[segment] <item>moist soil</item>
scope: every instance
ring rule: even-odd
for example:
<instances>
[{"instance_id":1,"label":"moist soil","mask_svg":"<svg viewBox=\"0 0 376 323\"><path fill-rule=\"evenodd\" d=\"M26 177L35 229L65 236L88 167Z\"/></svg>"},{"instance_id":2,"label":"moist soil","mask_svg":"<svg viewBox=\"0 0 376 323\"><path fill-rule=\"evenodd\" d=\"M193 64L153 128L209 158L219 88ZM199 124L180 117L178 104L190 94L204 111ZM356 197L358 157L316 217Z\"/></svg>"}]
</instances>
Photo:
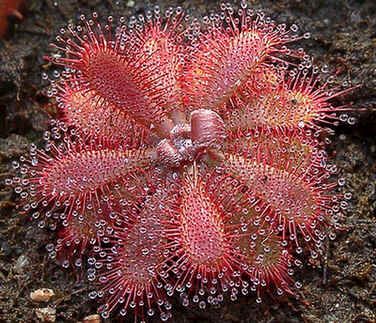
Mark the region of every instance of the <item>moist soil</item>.
<instances>
[{"instance_id":1,"label":"moist soil","mask_svg":"<svg viewBox=\"0 0 376 323\"><path fill-rule=\"evenodd\" d=\"M335 74L339 82L350 81L352 86L360 86L339 100L338 104L353 104L356 125L341 124L332 138L330 149L346 182L344 190L352 193L351 206L334 241L327 241L325 251L322 256L315 260L302 257L305 267L296 273L296 279L302 282L302 287L295 296L277 298L266 296L261 304L256 304L254 295L241 297L235 302L227 300L219 308L211 307L203 311L196 308L184 308L175 300L172 322L376 322L376 314L376 111L376 2L372 0L322 1L283 0L279 1L251 1L252 6L260 8L279 23L298 24L302 33L310 32L312 38L299 42L320 66L328 65L331 73ZM9 163L27 152L30 142L40 142L44 130L48 129L51 111L46 112L47 96L47 83L40 77L43 71L51 73L51 67L42 57L49 52L48 45L54 38L58 30L70 21L76 21L80 13L98 12L103 16L115 14L127 16L140 13L158 3L162 7L179 5L189 9L193 15L199 16L219 7L216 1L186 1L168 2L92 0L31 0L25 2L22 21L11 16L8 33L0 43L0 322L39 322L34 310L45 307L56 309L56 322L76 322L88 315L96 313L96 304L87 297L90 288L82 274L65 269L49 259L45 246L54 240L55 233L46 229L41 229L28 217L17 212L14 193L3 181L13 174ZM56 296L48 303L36 303L30 300L30 292L40 288L52 288Z\"/></svg>"}]
</instances>

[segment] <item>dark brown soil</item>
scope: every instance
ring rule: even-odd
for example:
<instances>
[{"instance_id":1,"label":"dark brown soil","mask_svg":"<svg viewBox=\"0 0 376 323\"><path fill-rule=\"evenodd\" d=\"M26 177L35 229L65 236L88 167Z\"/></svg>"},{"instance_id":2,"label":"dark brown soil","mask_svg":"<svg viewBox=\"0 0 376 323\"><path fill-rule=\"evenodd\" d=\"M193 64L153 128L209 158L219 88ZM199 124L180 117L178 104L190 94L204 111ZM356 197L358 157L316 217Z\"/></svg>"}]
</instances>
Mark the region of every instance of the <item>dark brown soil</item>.
<instances>
[{"instance_id":1,"label":"dark brown soil","mask_svg":"<svg viewBox=\"0 0 376 323\"><path fill-rule=\"evenodd\" d=\"M183 308L176 303L172 322L376 322L376 316L376 81L376 2L372 0L305 0L259 1L255 0L253 6L260 8L279 22L297 23L303 32L310 31L312 38L301 43L320 65L327 64L339 79L347 79L359 87L343 99L346 103L353 101L355 109L365 109L356 113L358 121L354 126L344 124L337 128L331 147L336 153L338 164L347 180L345 189L353 194L352 206L347 215L343 228L334 242L330 242L326 253L315 263L306 261L304 268L296 276L304 284L297 298L266 299L262 305L256 305L254 297L243 297L235 302L225 302L224 306L203 311ZM40 140L42 132L48 127L48 116L43 107L47 101L46 84L42 82L41 73L51 67L42 59L56 31L71 19L76 20L79 13L97 11L103 15L114 13L115 0L31 0L25 2L24 18L21 22L12 19L7 39L0 42L0 262L0 322L36 322L35 308L49 306L56 308L56 320L60 322L75 322L96 311L96 305L89 300L87 283L75 274L63 269L49 259L45 247L54 237L54 233L44 229L40 229L26 217L17 213L12 191L2 183L10 174L10 162L26 152L28 144ZM159 1L161 7L178 4L188 8L197 16L217 6L216 2L195 0L171 2ZM29 295L32 290L45 287L54 289L56 295L49 304L38 304L31 301ZM140 12L156 2L121 1L125 16Z\"/></svg>"}]
</instances>

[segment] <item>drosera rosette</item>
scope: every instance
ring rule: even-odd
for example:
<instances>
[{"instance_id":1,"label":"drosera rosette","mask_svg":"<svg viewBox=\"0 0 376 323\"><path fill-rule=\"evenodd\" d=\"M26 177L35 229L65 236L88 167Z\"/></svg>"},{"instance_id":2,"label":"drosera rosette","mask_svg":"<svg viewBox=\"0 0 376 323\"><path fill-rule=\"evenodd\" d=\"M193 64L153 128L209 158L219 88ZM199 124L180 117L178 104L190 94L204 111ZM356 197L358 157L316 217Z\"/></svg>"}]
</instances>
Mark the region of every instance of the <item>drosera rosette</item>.
<instances>
[{"instance_id":1,"label":"drosera rosette","mask_svg":"<svg viewBox=\"0 0 376 323\"><path fill-rule=\"evenodd\" d=\"M347 196L338 193L337 170L327 149L328 138L337 122L348 119L344 112L351 108L335 105L335 98L348 92L331 86L332 78L322 79L311 58L300 49L291 49L289 45L309 36L297 34L296 26L279 25L259 11L251 10L243 0L238 8L222 3L220 12L199 19L188 16L180 7L162 12L159 7L131 19L109 17L101 23L96 13L60 30L53 47L55 51L47 59L60 68L51 84L49 95L57 108L57 119L45 135L46 147L42 150L33 145L29 156L14 164L20 174L7 182L14 185L24 212L29 212L39 218L52 218L59 229L58 241L50 251L68 265L73 262L80 268L84 259L88 259L89 266L87 279L94 284L90 297L102 304L99 309L104 319L118 314L143 321L158 314L160 319L167 320L171 317L172 296L177 293L185 307L195 303L201 308L220 303L228 296L232 301L253 291L259 304L264 293L292 294L302 285L292 277L295 268L300 267L306 252L314 259L322 252L325 239L331 238L347 205Z\"/></svg>"}]
</instances>

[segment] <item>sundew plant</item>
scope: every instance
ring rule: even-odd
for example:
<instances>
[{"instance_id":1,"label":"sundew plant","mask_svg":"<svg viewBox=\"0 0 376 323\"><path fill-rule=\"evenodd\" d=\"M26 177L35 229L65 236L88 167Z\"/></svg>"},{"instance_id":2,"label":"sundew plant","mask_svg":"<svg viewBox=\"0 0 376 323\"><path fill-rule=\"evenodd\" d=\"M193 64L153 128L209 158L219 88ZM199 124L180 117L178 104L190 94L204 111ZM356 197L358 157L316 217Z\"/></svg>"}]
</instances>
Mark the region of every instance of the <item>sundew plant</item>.
<instances>
[{"instance_id":1,"label":"sundew plant","mask_svg":"<svg viewBox=\"0 0 376 323\"><path fill-rule=\"evenodd\" d=\"M349 194L340 193L339 186L343 183L331 155L326 152L328 139L339 122L347 119L347 107L334 105L334 99L349 90L334 87L332 78L312 64L312 58L295 45L310 34L300 34L295 26L279 24L242 2L238 8L222 3L218 12L199 18L187 14L180 8L170 8L163 12L158 8L128 19L101 18L95 13L61 29L53 45L54 50L46 59L57 67L48 95L58 112L44 136L45 146L31 145L30 154L13 163L18 175L8 181L19 195L19 209L36 220L39 225L56 229L56 243L47 246L49 254L66 268L77 271L87 270L87 278L93 286L88 297L97 300L102 318L120 315L143 321L157 314L163 322L171 318L172 298L179 299L184 306L202 308L247 294L260 304L265 293L294 295L302 283L293 279L294 272L308 257L317 258L322 251L324 241L335 236L334 232L348 204Z\"/></svg>"}]
</instances>

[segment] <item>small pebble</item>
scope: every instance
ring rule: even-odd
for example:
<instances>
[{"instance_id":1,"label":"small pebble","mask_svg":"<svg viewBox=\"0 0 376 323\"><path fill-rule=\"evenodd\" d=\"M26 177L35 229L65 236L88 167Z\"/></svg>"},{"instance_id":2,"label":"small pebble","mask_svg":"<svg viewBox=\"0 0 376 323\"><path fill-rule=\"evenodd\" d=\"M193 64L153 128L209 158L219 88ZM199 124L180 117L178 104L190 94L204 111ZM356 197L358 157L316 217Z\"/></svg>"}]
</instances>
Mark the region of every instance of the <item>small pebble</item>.
<instances>
[{"instance_id":1,"label":"small pebble","mask_svg":"<svg viewBox=\"0 0 376 323\"><path fill-rule=\"evenodd\" d=\"M39 308L35 309L35 312L38 319L42 322L55 322L56 320L56 309L48 307L44 308Z\"/></svg>"},{"instance_id":2,"label":"small pebble","mask_svg":"<svg viewBox=\"0 0 376 323\"><path fill-rule=\"evenodd\" d=\"M25 255L20 255L17 260L14 266L14 271L19 274L21 274L23 273L25 268L29 265L30 262L28 257Z\"/></svg>"},{"instance_id":3,"label":"small pebble","mask_svg":"<svg viewBox=\"0 0 376 323\"><path fill-rule=\"evenodd\" d=\"M30 295L31 300L35 301L36 302L48 302L55 294L53 290L51 289L46 288L42 288L31 292Z\"/></svg>"},{"instance_id":4,"label":"small pebble","mask_svg":"<svg viewBox=\"0 0 376 323\"><path fill-rule=\"evenodd\" d=\"M82 321L82 323L100 323L101 321L100 315L96 314L91 314L93 315L86 316Z\"/></svg>"}]
</instances>

